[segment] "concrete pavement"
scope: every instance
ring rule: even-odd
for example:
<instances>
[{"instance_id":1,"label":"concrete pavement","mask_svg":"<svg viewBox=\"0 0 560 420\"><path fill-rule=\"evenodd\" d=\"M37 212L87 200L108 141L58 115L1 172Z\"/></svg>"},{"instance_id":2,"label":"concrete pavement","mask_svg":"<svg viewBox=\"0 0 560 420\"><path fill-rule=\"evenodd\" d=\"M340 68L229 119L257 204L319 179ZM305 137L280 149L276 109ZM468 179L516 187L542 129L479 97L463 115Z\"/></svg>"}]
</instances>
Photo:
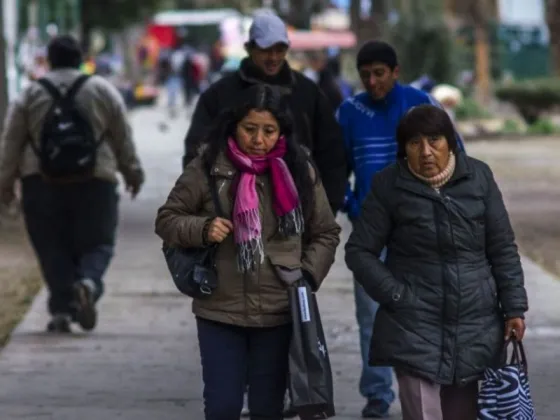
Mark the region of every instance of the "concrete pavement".
<instances>
[{"instance_id":1,"label":"concrete pavement","mask_svg":"<svg viewBox=\"0 0 560 420\"><path fill-rule=\"evenodd\" d=\"M120 234L116 257L107 278L107 293L100 305L99 327L91 334L78 334L71 336L53 336L43 333L47 321L44 291L38 296L28 314L0 355L0 420L24 419L35 420L106 420L202 419L201 377L195 325L188 300L175 291L161 255L160 242L152 232L156 208L164 201L179 172L183 138L187 125L186 120L177 119L164 134L157 125L166 117L161 111L138 110L131 115L141 156L147 171L148 182L141 196L132 203L128 197L122 197ZM560 283L529 261L524 260L531 303L527 344L531 383L539 420L557 419L560 415L560 401L557 396L560 364L556 363L556 351L560 346ZM360 367L351 278L343 263L341 245L337 260L319 295L335 377L338 420L357 419L364 402L356 390ZM347 236L349 225L341 218ZM394 419L400 418L396 407Z\"/></svg>"}]
</instances>

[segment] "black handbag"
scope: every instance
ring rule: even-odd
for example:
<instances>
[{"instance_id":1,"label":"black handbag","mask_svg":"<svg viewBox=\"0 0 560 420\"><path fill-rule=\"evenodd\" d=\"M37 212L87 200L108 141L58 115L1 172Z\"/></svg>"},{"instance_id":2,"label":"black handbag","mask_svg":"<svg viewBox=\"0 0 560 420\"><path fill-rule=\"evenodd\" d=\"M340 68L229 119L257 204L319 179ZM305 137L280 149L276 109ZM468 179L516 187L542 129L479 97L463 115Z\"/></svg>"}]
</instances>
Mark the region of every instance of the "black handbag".
<instances>
[{"instance_id":1,"label":"black handbag","mask_svg":"<svg viewBox=\"0 0 560 420\"><path fill-rule=\"evenodd\" d=\"M170 246L164 242L162 248L163 253L169 270L175 285L180 292L190 297L202 299L211 296L213 291L218 285L218 281L215 264L215 253L219 244L213 244L206 247L198 248L189 248ZM223 213L216 185L209 171L206 171L210 190L215 209L218 217L223 217Z\"/></svg>"}]
</instances>

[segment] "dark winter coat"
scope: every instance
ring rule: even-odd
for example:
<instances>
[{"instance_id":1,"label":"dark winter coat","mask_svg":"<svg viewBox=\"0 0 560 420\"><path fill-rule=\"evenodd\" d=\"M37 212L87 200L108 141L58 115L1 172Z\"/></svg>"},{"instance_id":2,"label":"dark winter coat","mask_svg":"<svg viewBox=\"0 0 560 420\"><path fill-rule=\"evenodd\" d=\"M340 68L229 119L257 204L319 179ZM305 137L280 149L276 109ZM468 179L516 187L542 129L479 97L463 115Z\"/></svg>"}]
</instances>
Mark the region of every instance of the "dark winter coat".
<instances>
[{"instance_id":1,"label":"dark winter coat","mask_svg":"<svg viewBox=\"0 0 560 420\"><path fill-rule=\"evenodd\" d=\"M192 122L185 140L185 150L184 166L197 156L199 146L204 140L215 118L222 112L243 100L243 93L250 87L256 84L263 83L274 85L287 95L289 106L295 120L299 142L311 150L313 159L316 164L332 210L336 211L342 207L347 186L347 163L342 132L335 118L332 106L316 84L302 74L292 69L286 64L277 76L266 76L252 64L251 59L247 58L242 61L239 71L224 77L212 85L201 95L192 118Z\"/></svg>"},{"instance_id":2,"label":"dark winter coat","mask_svg":"<svg viewBox=\"0 0 560 420\"><path fill-rule=\"evenodd\" d=\"M503 335L505 319L523 316L528 309L523 273L513 232L501 193L487 164L459 152L457 156L457 165L451 180L438 192L412 175L403 159L377 174L373 179L372 188L364 203L362 213L346 246L346 262L368 294L381 305L376 317L369 362L375 365L390 365L439 384L464 384L479 378L485 369L498 363L504 340ZM378 258L385 245L389 251L385 265Z\"/></svg>"}]
</instances>

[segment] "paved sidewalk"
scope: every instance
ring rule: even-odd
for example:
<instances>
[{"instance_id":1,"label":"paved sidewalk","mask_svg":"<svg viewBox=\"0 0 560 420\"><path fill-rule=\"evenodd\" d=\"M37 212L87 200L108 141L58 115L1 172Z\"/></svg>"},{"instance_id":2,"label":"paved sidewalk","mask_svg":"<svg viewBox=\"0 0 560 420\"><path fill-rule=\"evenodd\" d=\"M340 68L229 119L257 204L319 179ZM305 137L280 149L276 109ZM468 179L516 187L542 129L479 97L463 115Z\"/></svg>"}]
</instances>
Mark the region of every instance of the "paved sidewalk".
<instances>
[{"instance_id":1,"label":"paved sidewalk","mask_svg":"<svg viewBox=\"0 0 560 420\"><path fill-rule=\"evenodd\" d=\"M164 117L160 112L139 110L132 117L142 157L148 172L148 183L141 197L135 203L123 196L120 232L117 254L107 279L107 293L100 306L100 322L96 331L88 335L80 333L73 336L51 336L42 332L46 323L45 292L38 296L25 320L17 329L11 341L0 355L0 420L24 419L35 420L97 420L101 419L146 420L163 419L167 420L202 419L201 379L195 326L188 301L174 290L160 251L160 243L153 233L155 211L165 198L179 171L186 121L174 122L167 133L158 132L158 122ZM528 261L524 261L532 309L528 321L530 328L527 344L533 393L537 404L539 420L557 419L560 414L559 386L560 366L556 361L556 351L560 343L560 283ZM343 263L341 245L338 258L320 294L321 308L335 375L338 420L358 419L363 402L356 389L360 367L351 278ZM349 225L341 218L347 235ZM393 418L399 418L397 407Z\"/></svg>"}]
</instances>

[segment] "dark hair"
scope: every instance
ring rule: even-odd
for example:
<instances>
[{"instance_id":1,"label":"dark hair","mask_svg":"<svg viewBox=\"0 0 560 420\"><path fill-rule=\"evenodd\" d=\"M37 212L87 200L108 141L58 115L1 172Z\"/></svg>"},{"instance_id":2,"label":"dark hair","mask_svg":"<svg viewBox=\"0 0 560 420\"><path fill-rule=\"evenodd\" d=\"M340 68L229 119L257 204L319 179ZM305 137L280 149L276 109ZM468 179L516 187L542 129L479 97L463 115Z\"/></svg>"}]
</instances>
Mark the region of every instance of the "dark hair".
<instances>
[{"instance_id":1,"label":"dark hair","mask_svg":"<svg viewBox=\"0 0 560 420\"><path fill-rule=\"evenodd\" d=\"M78 69L81 66L83 59L80 46L77 40L73 37L69 35L62 35L54 38L50 41L47 50L47 56L51 69L72 68Z\"/></svg>"},{"instance_id":2,"label":"dark hair","mask_svg":"<svg viewBox=\"0 0 560 420\"><path fill-rule=\"evenodd\" d=\"M356 65L358 69L363 65L369 65L375 63L379 63L386 64L393 71L398 64L396 50L388 43L381 41L367 41L360 49L356 58Z\"/></svg>"},{"instance_id":3,"label":"dark hair","mask_svg":"<svg viewBox=\"0 0 560 420\"><path fill-rule=\"evenodd\" d=\"M398 124L396 136L398 148L397 157L403 159L406 155L406 146L407 142L418 136L438 136L443 135L447 140L450 151L456 152L458 147L454 126L446 111L434 105L425 104L411 108L403 117Z\"/></svg>"},{"instance_id":4,"label":"dark hair","mask_svg":"<svg viewBox=\"0 0 560 420\"><path fill-rule=\"evenodd\" d=\"M335 77L339 77L341 74L341 66L340 59L338 58L332 58L328 60L327 66L333 75Z\"/></svg>"},{"instance_id":5,"label":"dark hair","mask_svg":"<svg viewBox=\"0 0 560 420\"><path fill-rule=\"evenodd\" d=\"M270 112L277 120L280 128L280 132L286 139L287 149L284 159L294 180L301 202L303 212L306 219L310 216L314 202L313 188L319 178L318 173L309 155L297 141L295 124L284 96L276 87L263 84L256 84L245 91L240 99L239 104L221 113L214 122L203 143L208 145L202 156L205 167L209 169L213 166L219 154L226 150L228 138L235 136L237 125L251 110L266 111ZM310 171L310 164L315 170L315 176L313 180Z\"/></svg>"}]
</instances>

